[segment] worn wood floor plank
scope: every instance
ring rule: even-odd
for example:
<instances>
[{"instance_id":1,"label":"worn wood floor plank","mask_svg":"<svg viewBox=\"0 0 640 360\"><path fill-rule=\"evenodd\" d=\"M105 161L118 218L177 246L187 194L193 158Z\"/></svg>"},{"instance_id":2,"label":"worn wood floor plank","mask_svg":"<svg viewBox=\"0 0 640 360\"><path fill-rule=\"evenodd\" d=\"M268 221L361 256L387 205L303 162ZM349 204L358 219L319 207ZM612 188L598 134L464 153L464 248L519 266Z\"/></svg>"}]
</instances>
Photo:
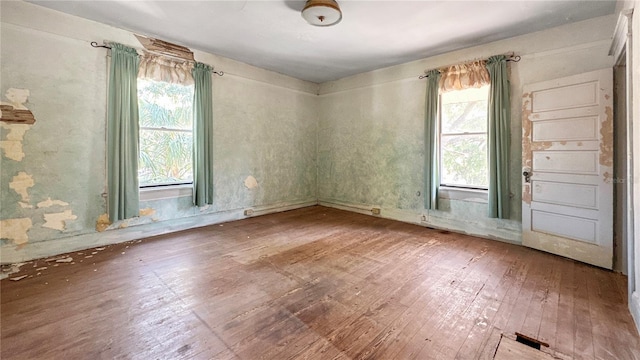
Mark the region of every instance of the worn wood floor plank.
<instances>
[{"instance_id":1,"label":"worn wood floor plank","mask_svg":"<svg viewBox=\"0 0 640 360\"><path fill-rule=\"evenodd\" d=\"M522 332L550 343L554 350L576 359L640 359L640 340L627 308L626 280L624 276L519 246L457 234L317 206L206 227L32 261L11 277L28 275L20 281L0 281L0 358L5 359L58 359L93 358L126 359L234 359L492 359L502 333Z\"/></svg>"}]
</instances>

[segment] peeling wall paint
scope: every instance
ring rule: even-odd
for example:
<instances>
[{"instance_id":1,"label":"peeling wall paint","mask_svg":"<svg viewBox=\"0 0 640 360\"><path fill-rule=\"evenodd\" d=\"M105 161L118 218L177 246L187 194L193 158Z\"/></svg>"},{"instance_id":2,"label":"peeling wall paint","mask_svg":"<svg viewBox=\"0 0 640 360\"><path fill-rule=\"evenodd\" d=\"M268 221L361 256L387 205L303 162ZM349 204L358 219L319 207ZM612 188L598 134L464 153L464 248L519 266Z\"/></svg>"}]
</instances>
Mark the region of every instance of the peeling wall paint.
<instances>
[{"instance_id":1,"label":"peeling wall paint","mask_svg":"<svg viewBox=\"0 0 640 360\"><path fill-rule=\"evenodd\" d=\"M152 208L144 208L139 210L139 215L142 216L151 216L156 214L156 210Z\"/></svg>"},{"instance_id":2,"label":"peeling wall paint","mask_svg":"<svg viewBox=\"0 0 640 360\"><path fill-rule=\"evenodd\" d=\"M106 214L101 214L96 221L96 223L95 228L97 232L102 232L106 230L111 224L109 220L108 214L104 213Z\"/></svg>"},{"instance_id":3,"label":"peeling wall paint","mask_svg":"<svg viewBox=\"0 0 640 360\"><path fill-rule=\"evenodd\" d=\"M0 148L2 151L4 157L16 161L22 161L25 155L23 149L23 141L25 133L32 127L32 125L22 124L8 124L0 121L0 128L8 131L7 132L3 140L0 140Z\"/></svg>"},{"instance_id":4,"label":"peeling wall paint","mask_svg":"<svg viewBox=\"0 0 640 360\"><path fill-rule=\"evenodd\" d=\"M59 200L53 200L49 197L48 196L47 200L37 203L37 207L40 208L45 208L53 206L67 206L70 204L69 203Z\"/></svg>"},{"instance_id":5,"label":"peeling wall paint","mask_svg":"<svg viewBox=\"0 0 640 360\"><path fill-rule=\"evenodd\" d=\"M32 227L32 223L31 219L27 218L19 218L17 219L12 219L0 220L0 238L10 240L13 244L18 245L26 244L29 240L28 231Z\"/></svg>"},{"instance_id":6,"label":"peeling wall paint","mask_svg":"<svg viewBox=\"0 0 640 360\"><path fill-rule=\"evenodd\" d=\"M522 152L523 142L531 128L526 109L522 107L524 85L613 66L608 56L609 36L615 25L615 16L608 16L575 23L467 49L444 54L409 63L369 72L322 84L320 88L320 115L318 135L318 190L320 202L355 208L374 205L382 207L382 214L399 213L398 218L463 232L513 241L520 239L521 229L522 197L526 201L530 196L529 188L522 189L522 166L532 161ZM428 70L467 60L475 59L512 52L522 56L521 62L509 64L511 88L511 135L510 164L511 218L507 220L488 219L486 203L478 203L463 199L440 199L439 210L423 210L423 197L416 194L423 190L424 112L425 83L414 76ZM546 143L523 144L529 150L545 148ZM427 221L420 220L424 213Z\"/></svg>"},{"instance_id":7,"label":"peeling wall paint","mask_svg":"<svg viewBox=\"0 0 640 360\"><path fill-rule=\"evenodd\" d=\"M521 84L607 67L608 37L615 23L614 17L603 17L359 75L318 86L218 56L194 50L195 58L225 71L227 75L214 79L214 204L202 208L194 207L190 196L140 202L141 216L111 225L106 217L105 175L106 52L89 47L87 39L78 39L78 34L96 34L132 46L140 46L132 33L50 10L25 2L3 2L0 33L2 65L0 92L13 88L30 89L29 108L39 117L36 124L21 127L0 123L2 150L0 182L0 220L24 220L8 240L25 245L19 252L2 245L16 257L29 257L45 248L60 252L102 241L116 242L129 236L140 236L137 226L151 233L165 231L166 224L194 226L223 219L242 218L241 208L277 209L322 201L380 205L384 214L396 212L417 219L424 213L422 191L424 83L413 76L429 69L470 59L514 51L523 57L522 62L510 65L512 88L512 133L511 180L513 217L510 222L486 219L485 204L443 199L441 210L427 214L430 222L454 229L494 228L510 237L517 232L520 217L521 131ZM30 187L26 176L14 189L7 186L21 172L34 180ZM49 53L66 53L63 61L51 61ZM27 220L32 222L22 235Z\"/></svg>"},{"instance_id":8,"label":"peeling wall paint","mask_svg":"<svg viewBox=\"0 0 640 360\"><path fill-rule=\"evenodd\" d=\"M533 151L537 151L546 150L552 147L553 143L549 141L533 141L532 137L533 123L531 120L532 114L532 93L524 93L522 96L522 141L522 167L527 168L531 171L533 164ZM522 201L530 205L532 198L532 191L530 183L524 183L522 189ZM540 115L535 113L534 117L538 117Z\"/></svg>"},{"instance_id":9,"label":"peeling wall paint","mask_svg":"<svg viewBox=\"0 0 640 360\"><path fill-rule=\"evenodd\" d=\"M2 59L0 93L10 91L9 107L28 107L39 118L33 125L0 123L0 145L2 149L0 181L0 220L30 219L29 238L15 234L2 244L2 254L22 258L31 258L43 248L64 252L74 246L87 246L90 241L118 241L127 235L115 236L108 233L140 234L136 227L144 226L163 231L168 221L198 225L199 219L227 219L239 208L286 208L292 204L308 204L316 201L317 85L258 68L208 53L194 51L196 60L214 65L227 73L213 80L214 112L214 204L202 208L194 207L190 196L141 201L139 217L111 224L106 217L107 207L103 193L106 186L105 148L107 69L107 51L93 49L85 39L78 38L78 34L96 34L130 46L141 47L131 32L71 16L28 3L20 2L1 2L0 55ZM262 182L248 192L244 184L248 173ZM64 59L52 62L51 53L65 53ZM16 251L13 239L25 246Z\"/></svg>"},{"instance_id":10,"label":"peeling wall paint","mask_svg":"<svg viewBox=\"0 0 640 360\"><path fill-rule=\"evenodd\" d=\"M28 203L30 199L29 200L29 195L28 190L35 185L35 183L32 176L24 172L20 172L15 176L12 179L11 183L9 184L9 188L13 190L21 196L22 201Z\"/></svg>"},{"instance_id":11,"label":"peeling wall paint","mask_svg":"<svg viewBox=\"0 0 640 360\"><path fill-rule=\"evenodd\" d=\"M249 189L252 189L258 186L258 183L256 179L252 176L249 176L245 179L244 183L245 187Z\"/></svg>"},{"instance_id":12,"label":"peeling wall paint","mask_svg":"<svg viewBox=\"0 0 640 360\"><path fill-rule=\"evenodd\" d=\"M50 213L44 214L45 223L41 226L48 228L61 231L65 230L66 226L66 221L73 220L77 219L77 216L73 214L71 210L65 210L67 211L56 213Z\"/></svg>"},{"instance_id":13,"label":"peeling wall paint","mask_svg":"<svg viewBox=\"0 0 640 360\"><path fill-rule=\"evenodd\" d=\"M600 146L600 153L599 164L603 166L609 167L613 167L614 156L613 131L613 111L611 106L605 106L605 118L601 125L600 133L601 137Z\"/></svg>"},{"instance_id":14,"label":"peeling wall paint","mask_svg":"<svg viewBox=\"0 0 640 360\"><path fill-rule=\"evenodd\" d=\"M24 104L27 100L30 93L28 89L23 89L9 88L6 92L5 96L9 102L0 102L0 107L5 108L4 115L0 110L0 128L7 131L5 136L0 142L0 148L3 152L3 156L14 161L22 161L25 155L23 149L23 142L25 133L30 129L35 121L32 114ZM27 123L11 123L7 122L7 108L23 111L27 111L31 116L32 120Z\"/></svg>"}]
</instances>

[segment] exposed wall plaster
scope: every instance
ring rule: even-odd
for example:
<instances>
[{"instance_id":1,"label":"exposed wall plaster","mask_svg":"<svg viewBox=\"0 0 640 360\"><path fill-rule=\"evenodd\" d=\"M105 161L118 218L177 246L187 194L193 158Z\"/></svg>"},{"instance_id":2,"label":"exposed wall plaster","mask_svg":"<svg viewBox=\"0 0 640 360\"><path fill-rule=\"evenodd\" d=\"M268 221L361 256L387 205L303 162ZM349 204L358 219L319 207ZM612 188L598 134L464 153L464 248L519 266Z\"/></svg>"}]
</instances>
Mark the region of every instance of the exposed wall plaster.
<instances>
[{"instance_id":1,"label":"exposed wall plaster","mask_svg":"<svg viewBox=\"0 0 640 360\"><path fill-rule=\"evenodd\" d=\"M152 208L144 208L139 210L139 216L150 216L156 214L156 210Z\"/></svg>"},{"instance_id":2,"label":"exposed wall plaster","mask_svg":"<svg viewBox=\"0 0 640 360\"><path fill-rule=\"evenodd\" d=\"M34 186L35 184L32 176L24 172L19 172L18 175L14 176L11 183L10 182L9 187L19 194L24 202L29 202L29 198L28 189Z\"/></svg>"},{"instance_id":3,"label":"exposed wall plaster","mask_svg":"<svg viewBox=\"0 0 640 360\"><path fill-rule=\"evenodd\" d=\"M602 123L600 131L601 136L600 147L600 157L599 161L600 165L608 167L612 167L614 158L613 153L613 112L612 107L606 105L605 110L606 117Z\"/></svg>"},{"instance_id":4,"label":"exposed wall plaster","mask_svg":"<svg viewBox=\"0 0 640 360\"><path fill-rule=\"evenodd\" d=\"M25 155L23 149L23 144L22 142L25 134L33 125L21 124L8 124L0 121L0 128L8 130L5 140L0 140L0 147L3 151L4 156L9 159L21 162Z\"/></svg>"},{"instance_id":5,"label":"exposed wall plaster","mask_svg":"<svg viewBox=\"0 0 640 360\"><path fill-rule=\"evenodd\" d=\"M53 200L49 197L48 196L47 200L37 203L37 208L45 208L50 207L56 205L63 206L67 206L70 204L69 203L59 200Z\"/></svg>"},{"instance_id":6,"label":"exposed wall plaster","mask_svg":"<svg viewBox=\"0 0 640 360\"><path fill-rule=\"evenodd\" d=\"M29 240L27 232L32 226L32 222L30 218L19 218L13 219L0 220L0 238L7 239L11 241L16 245L22 245L28 242Z\"/></svg>"},{"instance_id":7,"label":"exposed wall plaster","mask_svg":"<svg viewBox=\"0 0 640 360\"><path fill-rule=\"evenodd\" d=\"M5 95L9 102L0 102L0 121L9 123L26 124L31 124L35 123L35 119L30 110L23 104L27 101L29 94L29 89L23 89L9 88Z\"/></svg>"},{"instance_id":8,"label":"exposed wall plaster","mask_svg":"<svg viewBox=\"0 0 640 360\"><path fill-rule=\"evenodd\" d=\"M250 175L245 179L244 184L248 189L252 189L257 187L258 186L258 182L257 181L254 177Z\"/></svg>"},{"instance_id":9,"label":"exposed wall plaster","mask_svg":"<svg viewBox=\"0 0 640 360\"><path fill-rule=\"evenodd\" d=\"M522 95L523 100L522 111L522 167L529 168L530 172L532 168L533 151L545 150L551 148L553 144L549 141L538 141L534 142L532 139L532 118L539 118L539 114L532 114L532 93L526 93ZM528 204L531 203L532 196L530 183L523 182L522 197L522 201Z\"/></svg>"},{"instance_id":10,"label":"exposed wall plaster","mask_svg":"<svg viewBox=\"0 0 640 360\"><path fill-rule=\"evenodd\" d=\"M66 221L71 220L76 220L77 216L73 214L71 210L67 210L63 212L44 214L45 223L41 226L48 228L61 231L65 230L66 226Z\"/></svg>"},{"instance_id":11,"label":"exposed wall plaster","mask_svg":"<svg viewBox=\"0 0 640 360\"><path fill-rule=\"evenodd\" d=\"M26 103L31 92L27 89L10 88L6 91L5 96L10 102L0 102L0 105L4 105L9 106L17 110L28 110L28 108L23 104Z\"/></svg>"},{"instance_id":12,"label":"exposed wall plaster","mask_svg":"<svg viewBox=\"0 0 640 360\"><path fill-rule=\"evenodd\" d=\"M25 132L31 128L31 124L35 122L33 115L24 104L28 100L29 93L29 89L21 89L11 88L6 91L5 96L10 102L0 102L0 127L9 131L5 139L0 141L0 147L4 152L5 157L17 161L21 161L25 155L23 151L22 142Z\"/></svg>"},{"instance_id":13,"label":"exposed wall plaster","mask_svg":"<svg viewBox=\"0 0 640 360\"><path fill-rule=\"evenodd\" d=\"M96 231L101 232L105 231L111 224L110 220L109 222L108 213L107 215L106 213L99 216L96 222Z\"/></svg>"}]
</instances>

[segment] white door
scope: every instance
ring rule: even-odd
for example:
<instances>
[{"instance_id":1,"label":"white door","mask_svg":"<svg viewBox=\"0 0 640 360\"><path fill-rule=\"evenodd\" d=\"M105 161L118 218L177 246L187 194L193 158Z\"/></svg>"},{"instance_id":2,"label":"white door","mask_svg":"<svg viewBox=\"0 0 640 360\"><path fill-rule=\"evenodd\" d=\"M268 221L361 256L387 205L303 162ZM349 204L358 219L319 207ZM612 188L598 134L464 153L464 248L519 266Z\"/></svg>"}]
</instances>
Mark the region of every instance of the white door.
<instances>
[{"instance_id":1,"label":"white door","mask_svg":"<svg viewBox=\"0 0 640 360\"><path fill-rule=\"evenodd\" d=\"M613 260L613 157L612 68L524 86L523 94L523 169L522 220L524 245L602 267L611 269Z\"/></svg>"}]
</instances>

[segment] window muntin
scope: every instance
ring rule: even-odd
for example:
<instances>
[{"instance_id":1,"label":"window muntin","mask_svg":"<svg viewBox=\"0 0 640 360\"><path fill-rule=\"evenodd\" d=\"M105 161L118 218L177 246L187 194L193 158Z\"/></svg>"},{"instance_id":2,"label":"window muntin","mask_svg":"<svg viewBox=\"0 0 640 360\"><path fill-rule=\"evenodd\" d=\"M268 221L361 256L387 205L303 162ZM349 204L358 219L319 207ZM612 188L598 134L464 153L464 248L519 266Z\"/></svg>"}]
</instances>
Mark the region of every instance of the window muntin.
<instances>
[{"instance_id":1,"label":"window muntin","mask_svg":"<svg viewBox=\"0 0 640 360\"><path fill-rule=\"evenodd\" d=\"M440 183L444 186L484 189L488 189L487 120L488 92L489 85L483 87L447 92L440 94Z\"/></svg>"},{"instance_id":2,"label":"window muntin","mask_svg":"<svg viewBox=\"0 0 640 360\"><path fill-rule=\"evenodd\" d=\"M146 79L138 79L138 101L139 109L140 139L139 167L138 172L140 187L150 187L192 183L193 123L192 108L194 87Z\"/></svg>"}]
</instances>

